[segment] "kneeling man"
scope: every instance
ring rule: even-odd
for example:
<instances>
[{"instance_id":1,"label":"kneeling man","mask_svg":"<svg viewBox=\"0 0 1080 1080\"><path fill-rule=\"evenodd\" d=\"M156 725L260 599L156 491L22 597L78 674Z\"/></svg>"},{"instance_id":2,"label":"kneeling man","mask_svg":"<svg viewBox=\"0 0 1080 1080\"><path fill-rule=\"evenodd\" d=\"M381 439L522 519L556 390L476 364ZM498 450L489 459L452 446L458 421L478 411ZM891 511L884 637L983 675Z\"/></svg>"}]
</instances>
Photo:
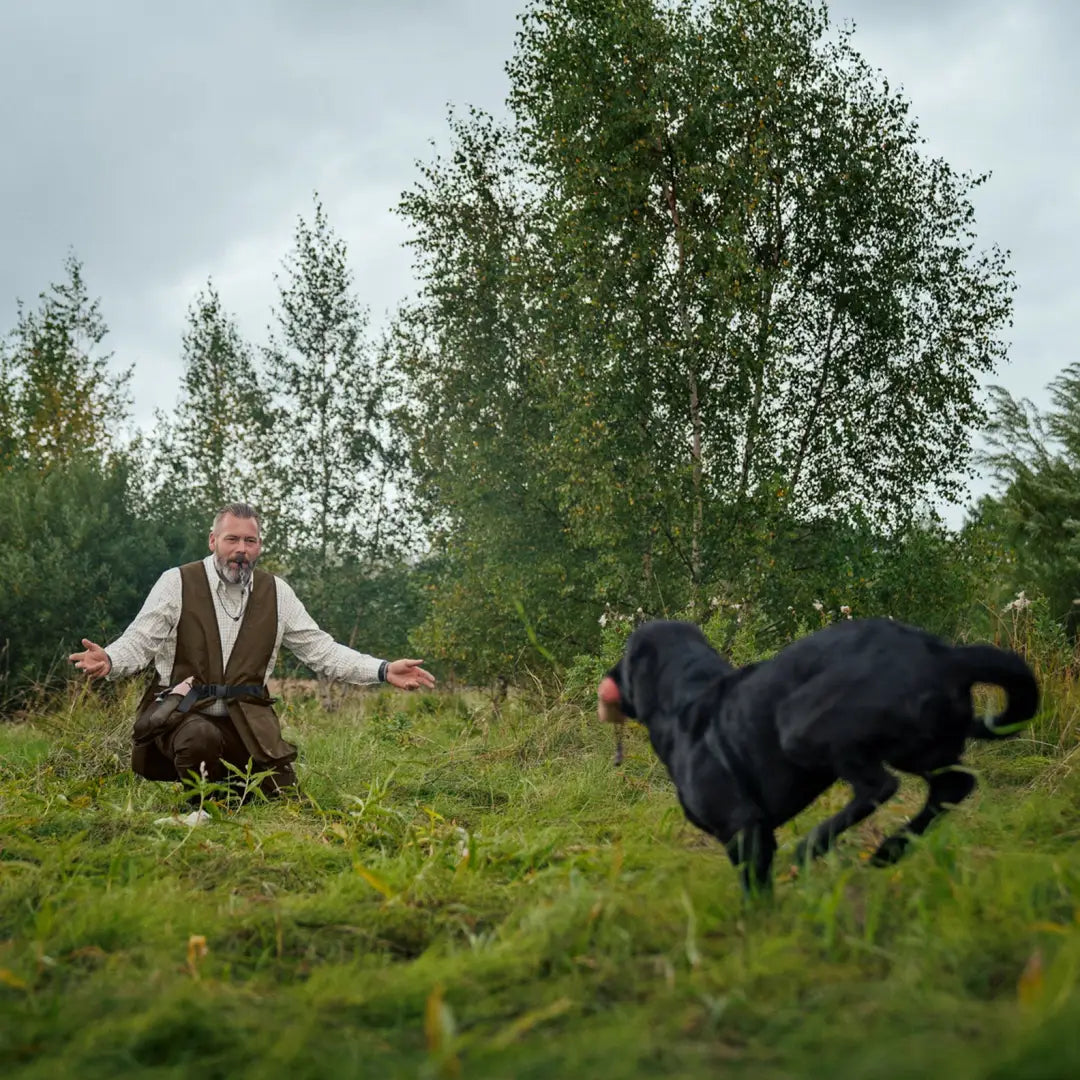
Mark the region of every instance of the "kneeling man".
<instances>
[{"instance_id":1,"label":"kneeling man","mask_svg":"<svg viewBox=\"0 0 1080 1080\"><path fill-rule=\"evenodd\" d=\"M237 502L218 511L209 535L209 557L168 570L157 580L138 615L120 637L106 648L83 638L84 651L73 653L69 659L90 677L117 678L137 672L153 662L157 676L143 695L135 724L132 768L138 775L157 781L187 780L192 772L213 781L227 779L225 761L243 770L250 760L253 770L273 772L263 790L272 795L294 784L296 748L284 740L266 685L282 645L313 670L331 679L363 685L385 681L403 690L434 687L435 680L418 659L381 660L341 645L318 627L285 580L255 568L262 549L260 516L251 505Z\"/></svg>"}]
</instances>

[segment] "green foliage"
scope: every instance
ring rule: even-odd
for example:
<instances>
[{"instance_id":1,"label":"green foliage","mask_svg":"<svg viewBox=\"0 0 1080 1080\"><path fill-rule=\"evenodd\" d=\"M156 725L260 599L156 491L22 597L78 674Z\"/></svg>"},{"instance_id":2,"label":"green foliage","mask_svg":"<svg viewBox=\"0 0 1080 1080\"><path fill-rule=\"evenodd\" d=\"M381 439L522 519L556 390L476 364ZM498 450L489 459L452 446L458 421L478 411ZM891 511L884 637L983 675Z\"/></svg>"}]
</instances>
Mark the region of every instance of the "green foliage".
<instances>
[{"instance_id":1,"label":"green foliage","mask_svg":"<svg viewBox=\"0 0 1080 1080\"><path fill-rule=\"evenodd\" d=\"M434 556L427 561L427 615L412 637L422 654L437 656L463 680L489 683L498 679L521 683L529 673L550 673L593 644L596 621L595 585L583 577L581 564L560 545L553 521L529 501L528 494L506 490L500 497L504 503L503 514L496 514L494 504L487 511L490 529L482 534L468 526L471 536L437 536ZM517 552L515 560L506 564L500 560L510 550Z\"/></svg>"},{"instance_id":2,"label":"green foliage","mask_svg":"<svg viewBox=\"0 0 1080 1080\"><path fill-rule=\"evenodd\" d=\"M910 813L922 791L909 788L846 838L835 855L795 878L783 863L798 835L836 808L847 792L830 792L781 835L780 875L773 904L745 906L723 851L684 823L669 783L639 727L628 730L625 765L612 768L610 734L585 710L512 696L498 721L477 696L396 694L369 692L330 717L306 700L288 702L287 733L299 742L305 799L233 810L210 805L214 823L191 833L153 824L174 807L178 792L136 780L93 743L109 741L116 711L85 695L28 726L0 725L0 1063L6 1077L291 1076L641 1077L849 1078L1072 1076L1080 1064L1070 1032L1080 1018L1075 973L1080 960L1077 774L1067 766L1077 738L1046 750L1025 737L972 754L983 794L954 812L896 869L873 871L858 856ZM1071 684L1056 676L1046 683L1049 710L1065 705Z\"/></svg>"},{"instance_id":3,"label":"green foliage","mask_svg":"<svg viewBox=\"0 0 1080 1080\"><path fill-rule=\"evenodd\" d=\"M821 615L827 618L889 616L955 639L969 627L989 589L987 582L998 576L1004 554L988 535L973 529L954 534L935 519L912 521L901 527L884 531L858 515L851 520L781 525L760 540L755 557L747 560L735 582L720 582L713 591L730 602L750 601L789 636L802 620L816 626Z\"/></svg>"},{"instance_id":4,"label":"green foliage","mask_svg":"<svg viewBox=\"0 0 1080 1080\"><path fill-rule=\"evenodd\" d=\"M730 663L739 667L767 658L778 650L782 643L778 637L776 624L762 611L750 603L734 604L727 607L719 603L701 628L712 645L725 656Z\"/></svg>"},{"instance_id":5,"label":"green foliage","mask_svg":"<svg viewBox=\"0 0 1080 1080\"><path fill-rule=\"evenodd\" d=\"M97 300L90 300L79 260L71 254L64 262L65 278L40 294L38 308L29 310L19 301L16 327L0 345L0 469L21 464L44 470L72 458L103 456L114 444L118 426L127 418L127 386L131 369L118 375L109 373L109 357L98 352L107 331Z\"/></svg>"},{"instance_id":6,"label":"green foliage","mask_svg":"<svg viewBox=\"0 0 1080 1080\"><path fill-rule=\"evenodd\" d=\"M18 308L18 321L0 352L0 714L26 705L35 692L63 683L67 657L84 635L103 641L116 633L137 611L149 586L184 546L176 526L152 521L137 496L140 461L120 444L121 427L127 418L126 387L130 372L112 375L100 347L107 331L97 300L90 300L79 260L69 255L63 280L41 293L37 309Z\"/></svg>"},{"instance_id":7,"label":"green foliage","mask_svg":"<svg viewBox=\"0 0 1080 1080\"><path fill-rule=\"evenodd\" d=\"M44 473L28 465L13 466L0 473L0 518L3 540L0 557L0 711L21 701L34 689L57 685L65 676L67 655L78 647L83 635L100 642L114 637L137 612L148 590L160 573L183 553L181 536L139 513L133 504L128 465L122 456L103 463L80 458L58 463Z\"/></svg>"},{"instance_id":8,"label":"green foliage","mask_svg":"<svg viewBox=\"0 0 1080 1080\"><path fill-rule=\"evenodd\" d=\"M336 237L317 197L313 221L298 220L293 248L284 259L284 275L278 279L279 304L276 331L265 351L269 430L258 459L260 482L265 485L281 551L317 551L320 567L348 554L376 563L400 541L391 488L397 457L386 432L385 420L390 384L384 375L383 354L367 338L367 316L354 295L345 242Z\"/></svg>"},{"instance_id":9,"label":"green foliage","mask_svg":"<svg viewBox=\"0 0 1080 1080\"><path fill-rule=\"evenodd\" d=\"M773 530L749 539L743 550L752 553L736 575L710 583L705 618L698 620L711 643L737 666L770 656L787 643L837 619L887 616L917 625L948 638L1002 639L1007 636L1002 624L1004 603L993 590L1008 556L997 541L983 531L971 527L956 535L934 519L910 524L904 529L884 533L862 518L851 522L820 521L809 525L775 526ZM635 620L626 613L606 612L599 642L575 657L566 676L566 692L570 700L583 700L593 695L600 676L616 661ZM1047 626L1037 646L1046 656L1052 654ZM695 612L689 607L669 613L671 617L695 620Z\"/></svg>"},{"instance_id":10,"label":"green foliage","mask_svg":"<svg viewBox=\"0 0 1080 1080\"><path fill-rule=\"evenodd\" d=\"M999 493L981 500L973 519L988 532L996 535L1010 550L1011 558L1004 577L1009 587L1045 595L1056 618L1067 622L1074 631L1078 622L1077 601L1080 596L1080 364L1070 364L1050 385L1050 407L1042 412L1029 401L1014 399L1001 387L992 388L992 420L988 430L989 448L983 458L1000 484Z\"/></svg>"},{"instance_id":11,"label":"green foliage","mask_svg":"<svg viewBox=\"0 0 1080 1080\"><path fill-rule=\"evenodd\" d=\"M829 36L823 9L801 0L602 4L589 0L550 0L529 5L509 68L511 120L505 127L476 112L451 119L452 153L428 165L400 208L414 230L421 296L397 321L395 347L416 393L405 412L414 469L432 521L488 596L488 658L515 655L529 640L513 605L534 605L537 639L563 663L596 640L595 615L604 606L705 616L712 581L741 588L748 564L784 558L785 537L811 532L825 549L829 527L898 537L925 496L951 493L981 411L976 381L1004 352L999 333L1010 317L1012 281L1001 252L976 250L970 194L980 181L925 158L906 103L861 61L846 30ZM462 643L477 629L447 587L432 602L442 640Z\"/></svg>"},{"instance_id":12,"label":"green foliage","mask_svg":"<svg viewBox=\"0 0 1080 1080\"><path fill-rule=\"evenodd\" d=\"M612 612L605 612L602 619L599 647L595 654L583 654L576 656L567 671L562 692L567 700L587 704L594 703L599 682L618 661L623 653L626 641L635 626L633 617Z\"/></svg>"},{"instance_id":13,"label":"green foliage","mask_svg":"<svg viewBox=\"0 0 1080 1080\"><path fill-rule=\"evenodd\" d=\"M214 514L224 504L242 499L258 504L258 484L254 466L266 433L262 394L252 351L242 339L234 322L225 310L211 281L191 305L182 344L183 366L178 407L170 413L157 412L154 429L146 447L150 455L147 500L156 516L189 526L193 540L204 541Z\"/></svg>"},{"instance_id":14,"label":"green foliage","mask_svg":"<svg viewBox=\"0 0 1080 1080\"><path fill-rule=\"evenodd\" d=\"M317 552L299 551L292 556L288 565L278 567L322 628L338 640L362 652L392 659L412 655L410 633L422 623L427 609L424 568L403 563L388 564L373 571L366 562L352 555L325 566L320 564ZM433 653L426 666L438 670L442 657ZM294 660L282 654L281 663L287 671Z\"/></svg>"}]
</instances>

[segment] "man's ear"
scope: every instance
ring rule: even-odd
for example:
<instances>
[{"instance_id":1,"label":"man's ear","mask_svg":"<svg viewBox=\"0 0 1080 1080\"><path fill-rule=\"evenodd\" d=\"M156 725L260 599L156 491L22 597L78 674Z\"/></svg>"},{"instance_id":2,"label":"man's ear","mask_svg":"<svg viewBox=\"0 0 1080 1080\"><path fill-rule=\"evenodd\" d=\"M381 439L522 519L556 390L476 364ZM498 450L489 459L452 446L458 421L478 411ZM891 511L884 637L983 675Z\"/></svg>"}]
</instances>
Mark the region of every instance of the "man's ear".
<instances>
[{"instance_id":1,"label":"man's ear","mask_svg":"<svg viewBox=\"0 0 1080 1080\"><path fill-rule=\"evenodd\" d=\"M209 534L208 541L209 550L212 552L216 552L216 538L215 534L212 529Z\"/></svg>"}]
</instances>

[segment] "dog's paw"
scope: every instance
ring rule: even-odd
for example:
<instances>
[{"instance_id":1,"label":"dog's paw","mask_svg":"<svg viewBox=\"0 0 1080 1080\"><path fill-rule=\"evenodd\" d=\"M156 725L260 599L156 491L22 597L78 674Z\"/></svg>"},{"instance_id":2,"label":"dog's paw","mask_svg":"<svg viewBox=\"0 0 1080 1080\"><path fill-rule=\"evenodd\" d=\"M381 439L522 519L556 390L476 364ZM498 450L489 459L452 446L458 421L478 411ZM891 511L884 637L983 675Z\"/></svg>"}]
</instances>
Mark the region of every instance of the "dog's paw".
<instances>
[{"instance_id":1,"label":"dog's paw","mask_svg":"<svg viewBox=\"0 0 1080 1080\"><path fill-rule=\"evenodd\" d=\"M876 867L882 867L891 865L898 861L906 852L910 843L910 837L902 834L897 834L886 838L876 850L869 856L869 864Z\"/></svg>"},{"instance_id":2,"label":"dog's paw","mask_svg":"<svg viewBox=\"0 0 1080 1080\"><path fill-rule=\"evenodd\" d=\"M797 866L804 867L810 862L822 858L828 851L830 846L812 833L797 843L794 855L794 861Z\"/></svg>"}]
</instances>

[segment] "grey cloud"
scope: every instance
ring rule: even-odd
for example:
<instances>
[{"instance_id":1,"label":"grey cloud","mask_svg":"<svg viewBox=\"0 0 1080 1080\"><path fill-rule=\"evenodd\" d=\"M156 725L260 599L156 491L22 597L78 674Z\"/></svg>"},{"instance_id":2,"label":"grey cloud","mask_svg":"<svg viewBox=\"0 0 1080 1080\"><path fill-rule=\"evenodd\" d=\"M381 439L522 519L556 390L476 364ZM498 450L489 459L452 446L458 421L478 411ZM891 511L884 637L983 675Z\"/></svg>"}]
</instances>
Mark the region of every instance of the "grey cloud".
<instances>
[{"instance_id":1,"label":"grey cloud","mask_svg":"<svg viewBox=\"0 0 1080 1080\"><path fill-rule=\"evenodd\" d=\"M502 63L513 42L514 13L501 4L187 4L179 8L132 3L99 5L53 2L14 10L0 39L0 85L18 106L0 122L5 154L0 167L0 303L12 309L15 296L31 298L56 274L69 245L84 259L90 284L102 296L118 364L136 363L136 416L145 422L153 407L170 404L186 301L176 306L178 286L229 273L244 252L258 252L260 275L241 273L242 294L222 298L242 315L248 335L261 337L274 294L272 276L299 213L310 213L312 190L320 190L336 228L349 242L361 292L377 312L393 306L409 285L403 230L389 210L412 179L414 159L428 155L428 139L441 135L447 100L470 101L497 110L506 93Z\"/></svg>"},{"instance_id":2,"label":"grey cloud","mask_svg":"<svg viewBox=\"0 0 1080 1080\"><path fill-rule=\"evenodd\" d=\"M4 7L0 29L0 146L0 327L12 320L16 295L30 300L57 272L69 245L84 259L91 288L101 295L118 364L136 363L136 418L145 424L155 407L168 407L175 391L180 337L187 304L211 274L249 339L262 341L275 294L273 278L298 214L310 212L312 191L319 189L335 227L348 243L360 293L378 320L413 288L404 225L390 210L416 178L414 161L431 157L430 139L445 143L447 102L502 111L518 6L503 0L401 0L384 2L261 0L154 5L130 0L42 0ZM834 0L831 21L855 20L855 47L908 98L931 153L974 173L994 174L975 196L980 242L1010 249L1018 284L1011 364L996 379L1015 392L1045 400L1042 388L1072 356L1073 283L1080 275L1080 128L1073 122L1080 81L1073 53L1080 31L1080 7L1069 0L907 0Z\"/></svg>"}]
</instances>

